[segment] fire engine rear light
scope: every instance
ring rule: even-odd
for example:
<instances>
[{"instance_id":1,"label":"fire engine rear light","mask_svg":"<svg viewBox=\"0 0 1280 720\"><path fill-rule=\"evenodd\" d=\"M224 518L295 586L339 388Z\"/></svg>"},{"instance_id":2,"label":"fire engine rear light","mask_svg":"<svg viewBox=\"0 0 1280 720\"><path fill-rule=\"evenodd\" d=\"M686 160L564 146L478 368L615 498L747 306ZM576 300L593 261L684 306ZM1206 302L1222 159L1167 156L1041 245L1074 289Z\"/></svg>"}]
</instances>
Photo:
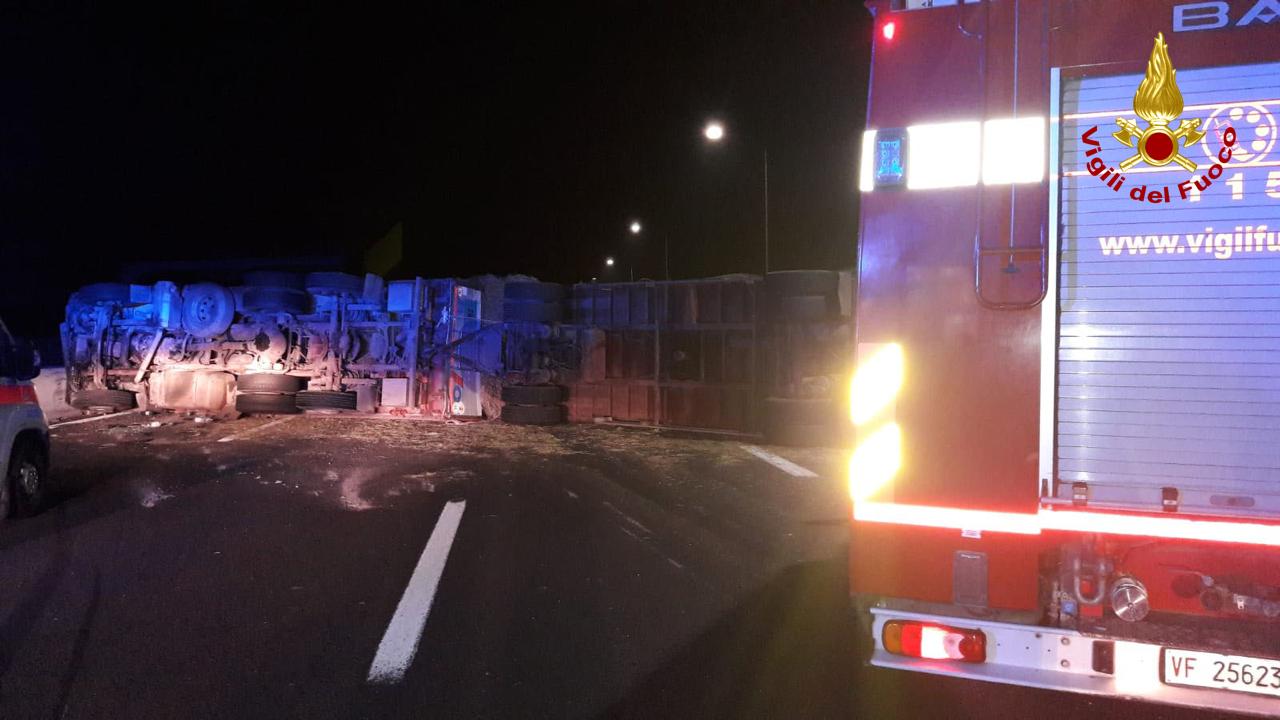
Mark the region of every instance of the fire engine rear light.
<instances>
[{"instance_id":1,"label":"fire engine rear light","mask_svg":"<svg viewBox=\"0 0 1280 720\"><path fill-rule=\"evenodd\" d=\"M860 363L851 382L850 395L850 410L852 423L859 426L866 424L894 402L903 384L905 359L901 344L889 343L873 350L867 358ZM864 345L860 348L870 349L875 347Z\"/></svg>"},{"instance_id":2,"label":"fire engine rear light","mask_svg":"<svg viewBox=\"0 0 1280 720\"><path fill-rule=\"evenodd\" d=\"M860 444L854 452L850 460L849 471L849 481L850 493L855 505L873 496L887 485L897 473L901 465L901 431L897 423L888 423L873 433Z\"/></svg>"},{"instance_id":3,"label":"fire engine rear light","mask_svg":"<svg viewBox=\"0 0 1280 720\"><path fill-rule=\"evenodd\" d=\"M916 125L907 128L910 149L906 177L908 189L914 190L974 186L979 181L981 162L981 123L974 121Z\"/></svg>"},{"instance_id":4,"label":"fire engine rear light","mask_svg":"<svg viewBox=\"0 0 1280 720\"><path fill-rule=\"evenodd\" d=\"M952 660L973 663L983 663L986 659L986 635L979 629L961 629L919 621L894 620L885 623L882 632L882 642L886 651L894 654L923 659L942 660Z\"/></svg>"},{"instance_id":5,"label":"fire engine rear light","mask_svg":"<svg viewBox=\"0 0 1280 720\"><path fill-rule=\"evenodd\" d=\"M893 40L896 34L896 22L891 20L882 25L882 35L885 40L889 41Z\"/></svg>"},{"instance_id":6,"label":"fire engine rear light","mask_svg":"<svg viewBox=\"0 0 1280 720\"><path fill-rule=\"evenodd\" d=\"M982 178L985 185L1041 182L1045 176L1046 134L1044 117L1030 117L988 120L984 124Z\"/></svg>"}]
</instances>

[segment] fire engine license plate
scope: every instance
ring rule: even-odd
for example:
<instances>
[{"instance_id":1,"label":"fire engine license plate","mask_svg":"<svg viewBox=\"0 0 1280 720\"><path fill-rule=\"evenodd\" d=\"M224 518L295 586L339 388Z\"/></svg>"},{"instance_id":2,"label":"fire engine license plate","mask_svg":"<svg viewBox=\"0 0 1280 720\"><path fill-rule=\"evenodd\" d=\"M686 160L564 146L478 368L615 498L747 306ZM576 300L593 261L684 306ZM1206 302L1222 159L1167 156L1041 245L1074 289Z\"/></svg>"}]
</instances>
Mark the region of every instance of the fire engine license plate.
<instances>
[{"instance_id":1,"label":"fire engine license plate","mask_svg":"<svg viewBox=\"0 0 1280 720\"><path fill-rule=\"evenodd\" d=\"M1273 660L1164 648L1162 680L1167 684L1190 686L1270 695L1280 697L1280 660Z\"/></svg>"}]
</instances>

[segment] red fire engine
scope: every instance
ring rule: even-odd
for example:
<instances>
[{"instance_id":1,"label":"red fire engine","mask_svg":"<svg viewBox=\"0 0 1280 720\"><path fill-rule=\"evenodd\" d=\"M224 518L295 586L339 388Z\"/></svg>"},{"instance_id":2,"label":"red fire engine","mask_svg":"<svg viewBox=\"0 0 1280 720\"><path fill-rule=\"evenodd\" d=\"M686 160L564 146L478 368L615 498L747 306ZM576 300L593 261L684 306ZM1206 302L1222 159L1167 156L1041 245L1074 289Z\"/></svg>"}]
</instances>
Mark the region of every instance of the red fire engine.
<instances>
[{"instance_id":1,"label":"red fire engine","mask_svg":"<svg viewBox=\"0 0 1280 720\"><path fill-rule=\"evenodd\" d=\"M867 129L862 141L857 353L850 408L858 436L848 471L853 504L850 591L874 641L872 665L958 677L1269 715L1280 714L1280 147L1280 0L1185 2L1174 0L869 0L875 24Z\"/></svg>"}]
</instances>

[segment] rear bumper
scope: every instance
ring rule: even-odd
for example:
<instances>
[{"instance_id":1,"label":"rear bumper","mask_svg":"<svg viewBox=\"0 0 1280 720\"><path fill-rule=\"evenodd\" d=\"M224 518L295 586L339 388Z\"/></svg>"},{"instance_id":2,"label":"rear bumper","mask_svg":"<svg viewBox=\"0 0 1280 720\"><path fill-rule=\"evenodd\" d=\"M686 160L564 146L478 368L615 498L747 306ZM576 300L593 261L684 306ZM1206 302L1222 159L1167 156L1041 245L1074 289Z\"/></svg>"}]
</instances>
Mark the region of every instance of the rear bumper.
<instances>
[{"instance_id":1,"label":"rear bumper","mask_svg":"<svg viewBox=\"0 0 1280 720\"><path fill-rule=\"evenodd\" d=\"M1148 701L1197 708L1207 708L1274 717L1280 709L1280 701L1273 697L1206 689L1177 687L1163 684L1160 678L1161 645L1090 635L1069 630L917 613L872 607L872 631L875 647L871 660L874 666L1046 689ZM987 661L981 664L955 663L910 658L888 653L880 642L884 622L894 619L931 621L960 627L981 629L987 636ZM1094 643L1114 643L1114 674L1094 670Z\"/></svg>"}]
</instances>

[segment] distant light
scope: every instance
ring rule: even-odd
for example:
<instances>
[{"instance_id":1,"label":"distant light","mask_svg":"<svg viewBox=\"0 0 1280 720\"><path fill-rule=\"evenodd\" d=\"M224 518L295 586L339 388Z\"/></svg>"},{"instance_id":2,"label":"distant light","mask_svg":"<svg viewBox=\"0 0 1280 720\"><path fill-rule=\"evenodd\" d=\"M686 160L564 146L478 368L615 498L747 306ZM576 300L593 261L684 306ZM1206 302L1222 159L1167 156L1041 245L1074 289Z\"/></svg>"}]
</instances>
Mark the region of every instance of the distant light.
<instances>
[{"instance_id":1,"label":"distant light","mask_svg":"<svg viewBox=\"0 0 1280 720\"><path fill-rule=\"evenodd\" d=\"M614 266L615 262L614 258L612 257L606 257L605 262L606 266L610 267Z\"/></svg>"},{"instance_id":2,"label":"distant light","mask_svg":"<svg viewBox=\"0 0 1280 720\"><path fill-rule=\"evenodd\" d=\"M629 227L631 234L639 234L642 229L642 224L638 221L632 221Z\"/></svg>"},{"instance_id":3,"label":"distant light","mask_svg":"<svg viewBox=\"0 0 1280 720\"><path fill-rule=\"evenodd\" d=\"M703 133L705 138L712 142L718 142L724 138L725 130L723 124L717 121L711 121L705 127Z\"/></svg>"},{"instance_id":4,"label":"distant light","mask_svg":"<svg viewBox=\"0 0 1280 720\"><path fill-rule=\"evenodd\" d=\"M894 39L896 32L896 21L887 21L882 27L882 34L885 40L890 41Z\"/></svg>"}]
</instances>

